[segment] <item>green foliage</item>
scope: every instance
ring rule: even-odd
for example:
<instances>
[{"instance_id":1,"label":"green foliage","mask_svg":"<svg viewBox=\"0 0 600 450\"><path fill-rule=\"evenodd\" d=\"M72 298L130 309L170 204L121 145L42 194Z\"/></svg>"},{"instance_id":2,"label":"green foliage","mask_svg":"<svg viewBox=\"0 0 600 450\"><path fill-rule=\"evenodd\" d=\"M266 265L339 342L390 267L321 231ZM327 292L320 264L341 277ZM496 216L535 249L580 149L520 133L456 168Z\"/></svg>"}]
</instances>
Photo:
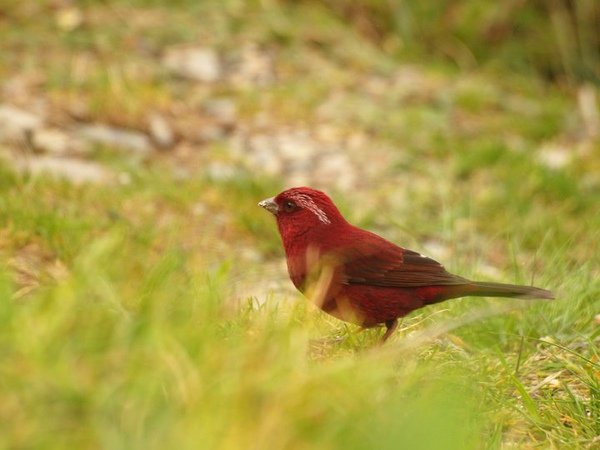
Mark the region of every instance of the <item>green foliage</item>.
<instances>
[{"instance_id":1,"label":"green foliage","mask_svg":"<svg viewBox=\"0 0 600 450\"><path fill-rule=\"evenodd\" d=\"M413 447L476 448L479 422L475 414L476 395L456 366L432 372L434 367L405 365L399 357L386 358L388 364L372 363L381 357L374 353L362 359L333 350L327 361L313 363L306 328L314 318L291 304L279 307L232 302L229 270L225 264L207 271L193 270L183 253L171 249L158 258L149 247L132 252L124 234L112 232L91 241L73 261L71 273L26 298L15 300L8 276L1 277L0 290L4 293L0 311L2 356L0 389L2 393L0 442L9 447L62 448L66 447L155 448L197 448L199 442L211 448L305 448L311 446L371 448L375 443L389 449L402 442ZM444 435L434 436L428 432L430 425L454 436L448 446ZM450 396L445 391L451 381L454 385ZM138 275L131 290L132 276Z\"/></svg>"},{"instance_id":2,"label":"green foliage","mask_svg":"<svg viewBox=\"0 0 600 450\"><path fill-rule=\"evenodd\" d=\"M477 0L456 0L441 4L434 0L397 1L373 0L358 2L347 0L324 1L318 0L307 0L306 3L317 3L329 9L354 25L358 31L392 53L420 57L425 54L451 61L460 68L469 68L482 63L498 67L506 67L554 79L567 79L571 81L591 80L598 83L600 79L600 5L595 0L571 1L566 0L550 1L539 0L523 2L519 1L492 2Z\"/></svg>"},{"instance_id":3,"label":"green foliage","mask_svg":"<svg viewBox=\"0 0 600 450\"><path fill-rule=\"evenodd\" d=\"M304 299L287 299L280 295L248 299L236 289L237 274L254 264L232 256L233 248L251 236L261 239L274 236L273 223L257 226L263 211L248 209L275 187L244 179L217 184L207 179L175 184L159 172L140 172L137 180L126 189L78 187L45 179L30 180L7 173L14 183L2 185L3 213L0 226L10 247L4 247L3 261L37 277L42 286L25 295L15 284L12 270L4 270L0 278L1 420L0 440L5 447L24 447L196 448L200 443L210 448L438 448L443 449L498 448L501 442L523 443L532 439L568 446L592 442L598 430L586 417L598 415L598 333L591 320L597 310L600 286L591 275L591 263L574 268L564 264L574 248L562 247L552 238L545 240L538 257L548 261L540 284L556 287L559 301L527 305L519 302L472 300L450 302L406 317L395 341L378 348L379 330L358 332L306 306ZM42 274L20 258L32 241L49 261L58 258L67 270ZM189 223L189 210L199 198L229 218L216 228L198 218ZM207 237L235 233L238 238L221 252L193 234L199 232ZM173 218L158 225L155 206ZM118 218L106 213L115 206L115 195L121 205ZM141 204L142 198L148 211L126 208L127 204ZM255 282L273 277L258 270ZM344 340L332 339L332 331Z\"/></svg>"},{"instance_id":4,"label":"green foliage","mask_svg":"<svg viewBox=\"0 0 600 450\"><path fill-rule=\"evenodd\" d=\"M343 142L355 132L365 139L360 148L386 157L375 180L359 171L360 190L329 190L346 216L402 245L427 252L456 272L473 278L536 284L556 291L556 302L465 299L435 305L408 315L389 345L378 347L381 329L361 331L318 312L289 290L274 221L255 204L288 185L288 179L271 179L242 167L229 179L206 176L202 164L183 162L192 177L175 177L167 152L143 164L104 147L90 157L126 175L124 184L74 186L48 177L19 175L0 165L0 448L53 448L368 449L595 448L600 433L599 328L600 163L598 138L587 134L574 91L545 82L547 78L592 79L597 75L597 31L590 26L598 12L595 2L482 2L417 2L227 1L91 0L77 3L85 15L81 26L67 32L56 27L56 1L0 3L0 74L34 75L34 92L49 93L53 110L64 113L75 99L90 106L87 119L143 129L149 109L163 110L220 94L234 98L245 126L266 115L265 134L278 127L333 128ZM277 61L277 83L260 87L194 86L167 77L160 68L159 55L166 46L191 43L226 49L227 55L248 41L268 49ZM195 149L209 160L229 161L225 142ZM566 159L558 164L547 161L548 147ZM477 70L481 62L494 70Z\"/></svg>"}]
</instances>

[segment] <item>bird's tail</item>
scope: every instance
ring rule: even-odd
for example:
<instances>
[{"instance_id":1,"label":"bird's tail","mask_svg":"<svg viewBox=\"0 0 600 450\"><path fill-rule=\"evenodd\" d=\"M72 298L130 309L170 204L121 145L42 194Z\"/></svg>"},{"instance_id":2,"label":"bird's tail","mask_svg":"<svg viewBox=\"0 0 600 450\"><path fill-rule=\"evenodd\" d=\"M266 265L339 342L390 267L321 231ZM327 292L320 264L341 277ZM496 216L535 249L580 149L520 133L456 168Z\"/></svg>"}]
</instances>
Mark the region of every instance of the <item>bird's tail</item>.
<instances>
[{"instance_id":1,"label":"bird's tail","mask_svg":"<svg viewBox=\"0 0 600 450\"><path fill-rule=\"evenodd\" d=\"M516 285L490 282L473 282L468 286L470 287L468 295L471 296L507 297L527 299L555 299L554 295L551 291L531 286Z\"/></svg>"}]
</instances>

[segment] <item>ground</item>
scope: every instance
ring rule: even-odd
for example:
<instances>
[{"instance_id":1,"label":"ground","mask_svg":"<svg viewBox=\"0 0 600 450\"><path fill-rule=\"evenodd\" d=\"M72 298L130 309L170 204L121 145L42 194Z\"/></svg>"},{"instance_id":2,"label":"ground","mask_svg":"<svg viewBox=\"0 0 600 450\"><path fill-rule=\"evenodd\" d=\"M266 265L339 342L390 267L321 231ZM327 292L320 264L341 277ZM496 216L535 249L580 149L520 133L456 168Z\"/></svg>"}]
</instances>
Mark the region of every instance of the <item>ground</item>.
<instances>
[{"instance_id":1,"label":"ground","mask_svg":"<svg viewBox=\"0 0 600 450\"><path fill-rule=\"evenodd\" d=\"M0 446L8 448L332 448L594 448L600 445L600 258L600 118L597 85L582 81L553 81L498 64L461 65L416 54L401 58L317 2L116 2L44 1L0 6L0 360ZM351 222L441 261L449 270L469 278L538 285L556 292L555 302L462 298L409 314L386 346L377 345L382 329L362 331L323 314L292 289L273 218L255 204L287 187L305 184L326 190Z\"/></svg>"}]
</instances>

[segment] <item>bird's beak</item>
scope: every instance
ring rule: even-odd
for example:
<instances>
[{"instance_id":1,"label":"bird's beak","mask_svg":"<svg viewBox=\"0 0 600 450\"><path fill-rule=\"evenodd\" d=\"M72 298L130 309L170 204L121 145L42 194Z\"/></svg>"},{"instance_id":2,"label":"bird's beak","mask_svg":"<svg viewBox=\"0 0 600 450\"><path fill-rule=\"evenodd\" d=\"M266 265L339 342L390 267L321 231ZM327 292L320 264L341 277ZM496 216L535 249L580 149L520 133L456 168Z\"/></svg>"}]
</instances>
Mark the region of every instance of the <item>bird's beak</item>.
<instances>
[{"instance_id":1,"label":"bird's beak","mask_svg":"<svg viewBox=\"0 0 600 450\"><path fill-rule=\"evenodd\" d=\"M274 197L272 197L264 200L258 203L258 205L275 215L277 215L278 210L278 206L276 202L274 201Z\"/></svg>"}]
</instances>

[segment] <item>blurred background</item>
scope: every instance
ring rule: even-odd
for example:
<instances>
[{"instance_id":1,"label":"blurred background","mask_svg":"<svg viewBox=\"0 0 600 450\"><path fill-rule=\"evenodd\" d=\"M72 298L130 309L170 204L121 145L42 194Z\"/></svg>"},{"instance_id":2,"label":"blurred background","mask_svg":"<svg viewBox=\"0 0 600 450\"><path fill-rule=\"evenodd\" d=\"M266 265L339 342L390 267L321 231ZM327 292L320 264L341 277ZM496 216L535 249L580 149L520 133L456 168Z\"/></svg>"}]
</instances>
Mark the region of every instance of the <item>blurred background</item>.
<instances>
[{"instance_id":1,"label":"blurred background","mask_svg":"<svg viewBox=\"0 0 600 450\"><path fill-rule=\"evenodd\" d=\"M222 180L241 172L279 177L288 185L309 183L346 189L393 175L408 173L394 168L430 170L450 155L461 155L468 161L492 162L506 153L535 152L535 160L550 167L563 166L578 154L589 153L599 128L597 84L600 79L600 8L596 1L511 1L494 4L477 1L430 2L346 1L175 1L4 1L2 7L2 72L1 139L9 160L22 169L50 171L75 180L106 181L112 172L96 160L102 149L138 160L165 158L183 178L206 174ZM26 161L14 160L25 153L32 156Z\"/></svg>"},{"instance_id":2,"label":"blurred background","mask_svg":"<svg viewBox=\"0 0 600 450\"><path fill-rule=\"evenodd\" d=\"M600 3L594 0L419 1L283 0L0 0L0 393L0 444L5 448L321 448L593 448L600 444L599 326L600 322ZM454 301L409 315L387 351L376 348L380 330L360 331L315 311L291 288L274 222L256 203L296 184L325 189L350 220L404 246L426 253L465 277L539 285L557 292L557 302L540 304L495 300Z\"/></svg>"}]
</instances>

